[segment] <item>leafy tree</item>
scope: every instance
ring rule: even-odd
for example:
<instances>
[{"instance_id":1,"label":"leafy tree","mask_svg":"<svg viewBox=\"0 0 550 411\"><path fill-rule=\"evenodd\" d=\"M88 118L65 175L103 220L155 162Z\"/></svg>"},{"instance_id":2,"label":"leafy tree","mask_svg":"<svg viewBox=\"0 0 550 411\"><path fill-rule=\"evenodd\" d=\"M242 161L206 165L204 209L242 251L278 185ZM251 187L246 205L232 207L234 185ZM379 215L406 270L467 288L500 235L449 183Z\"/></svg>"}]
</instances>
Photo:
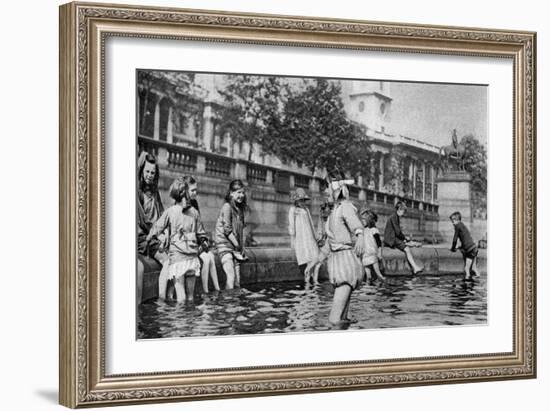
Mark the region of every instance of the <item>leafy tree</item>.
<instances>
[{"instance_id":1,"label":"leafy tree","mask_svg":"<svg viewBox=\"0 0 550 411\"><path fill-rule=\"evenodd\" d=\"M349 120L343 106L340 83L324 79L313 80L304 80L300 88L291 92L288 97L281 117L272 117L268 128L272 137L267 146L268 150L284 160L294 160L300 165L304 165L313 173L318 168L325 168L329 170L337 169L356 175L367 169L369 149L366 140L361 137L365 132Z\"/></svg>"},{"instance_id":2,"label":"leafy tree","mask_svg":"<svg viewBox=\"0 0 550 411\"><path fill-rule=\"evenodd\" d=\"M472 180L472 197L474 212L475 214L486 213L487 207L487 154L486 147L479 142L480 141L471 134L462 137L461 142L465 147L465 170L470 173Z\"/></svg>"},{"instance_id":3,"label":"leafy tree","mask_svg":"<svg viewBox=\"0 0 550 411\"><path fill-rule=\"evenodd\" d=\"M287 86L281 77L274 77L247 75L233 75L228 77L228 82L224 90L219 91L224 98L226 105L221 114L220 127L222 133L230 132L237 141L245 141L251 143L247 159L251 160L253 143L258 143L265 149L271 146L271 136L267 126L276 123L281 114L281 110L286 96Z\"/></svg>"},{"instance_id":4,"label":"leafy tree","mask_svg":"<svg viewBox=\"0 0 550 411\"><path fill-rule=\"evenodd\" d=\"M368 168L370 151L365 136L365 130L349 120L343 106L340 83L324 79L301 80L272 77L244 75L231 76L225 89L220 91L224 98L226 106L222 113L220 124L222 133L229 131L237 140L258 143L265 153L272 154L286 162L295 162L300 166L306 166L313 174L316 169L341 170L356 176L361 173L365 174ZM252 151L248 155L250 160Z\"/></svg>"}]
</instances>

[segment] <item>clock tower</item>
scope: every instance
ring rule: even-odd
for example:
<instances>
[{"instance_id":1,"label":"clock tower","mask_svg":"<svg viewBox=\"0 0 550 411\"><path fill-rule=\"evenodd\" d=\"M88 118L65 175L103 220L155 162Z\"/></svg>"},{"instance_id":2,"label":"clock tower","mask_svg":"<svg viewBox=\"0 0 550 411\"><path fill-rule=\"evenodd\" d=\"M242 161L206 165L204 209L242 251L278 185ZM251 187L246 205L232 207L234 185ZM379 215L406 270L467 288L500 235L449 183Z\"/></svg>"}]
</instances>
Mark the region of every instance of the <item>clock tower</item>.
<instances>
[{"instance_id":1,"label":"clock tower","mask_svg":"<svg viewBox=\"0 0 550 411\"><path fill-rule=\"evenodd\" d=\"M343 87L343 99L346 110L350 119L375 131L384 133L391 119L391 110L390 83L382 81L366 81L355 80L342 83Z\"/></svg>"}]
</instances>

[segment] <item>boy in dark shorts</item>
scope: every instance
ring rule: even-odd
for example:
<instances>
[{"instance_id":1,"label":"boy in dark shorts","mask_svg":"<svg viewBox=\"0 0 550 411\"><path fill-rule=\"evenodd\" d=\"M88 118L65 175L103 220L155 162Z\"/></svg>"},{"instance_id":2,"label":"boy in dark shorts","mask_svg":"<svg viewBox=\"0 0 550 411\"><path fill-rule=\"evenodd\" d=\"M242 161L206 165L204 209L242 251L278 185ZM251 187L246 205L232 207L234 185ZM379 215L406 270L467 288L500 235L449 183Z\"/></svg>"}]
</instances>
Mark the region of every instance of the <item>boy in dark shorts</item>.
<instances>
[{"instance_id":1,"label":"boy in dark shorts","mask_svg":"<svg viewBox=\"0 0 550 411\"><path fill-rule=\"evenodd\" d=\"M463 255L464 263L465 280L470 280L472 276L476 277L479 276L477 269L477 261L478 249L468 229L461 220L461 214L457 211L450 216L451 221L454 226L455 232L451 248L452 253L456 251L457 240L460 240L460 249Z\"/></svg>"},{"instance_id":2,"label":"boy in dark shorts","mask_svg":"<svg viewBox=\"0 0 550 411\"><path fill-rule=\"evenodd\" d=\"M421 273L423 271L423 267L419 266L415 261L410 249L409 245L407 242L407 238L402 232L400 224L400 218L405 214L407 207L403 202L398 201L395 206L395 212L388 219L386 223L384 235L384 244L391 248L397 249L405 253L407 261L414 275Z\"/></svg>"}]
</instances>

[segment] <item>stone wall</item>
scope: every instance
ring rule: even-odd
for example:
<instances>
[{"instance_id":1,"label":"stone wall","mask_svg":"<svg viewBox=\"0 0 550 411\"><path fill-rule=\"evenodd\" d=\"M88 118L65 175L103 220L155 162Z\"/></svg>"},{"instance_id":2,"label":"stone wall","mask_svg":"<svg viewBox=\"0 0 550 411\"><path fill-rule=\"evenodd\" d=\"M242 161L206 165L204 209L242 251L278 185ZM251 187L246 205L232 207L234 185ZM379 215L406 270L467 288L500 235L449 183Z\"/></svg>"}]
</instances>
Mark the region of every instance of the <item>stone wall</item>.
<instances>
[{"instance_id":1,"label":"stone wall","mask_svg":"<svg viewBox=\"0 0 550 411\"><path fill-rule=\"evenodd\" d=\"M292 204L290 194L298 187L305 188L311 198L310 209L315 227L319 221L320 207L325 202L325 196L320 191L320 177L280 169L229 157L146 138L139 138L140 150L145 150L157 156L160 169L159 187L163 204L168 208L174 201L168 197L168 189L173 180L182 175L192 174L198 181L199 202L202 219L208 232L213 232L220 208L222 207L229 183L234 178L241 178L246 184L250 210L246 218L247 232L255 245L270 246L289 245L287 230L289 208ZM410 209L402 220L403 230L418 240L426 242L439 242L443 240L438 229L439 220L438 205L425 201L401 197L397 195L369 189L359 185L350 186L350 197L358 209L368 206L379 215L378 227L383 234L387 217L394 212L394 206L397 201L404 201Z\"/></svg>"},{"instance_id":2,"label":"stone wall","mask_svg":"<svg viewBox=\"0 0 550 411\"><path fill-rule=\"evenodd\" d=\"M249 284L294 281L299 281L303 279L296 262L294 250L287 248L258 248L248 250L249 261L241 265L241 285L245 286ZM417 262L424 266L423 276L462 275L463 265L462 254L458 252L452 253L448 249L427 246L419 248L413 248L412 252ZM384 274L388 277L410 275L410 271L404 255L401 251L383 248L383 266L385 270ZM160 266L152 261L143 279L143 293L142 301L158 297L158 277ZM482 274L486 274L486 250L480 250L478 258L478 269ZM219 259L216 258L217 267L220 284L223 288L225 282L225 275ZM328 276L325 263L320 270L320 280L326 280ZM197 280L197 291L201 286Z\"/></svg>"}]
</instances>

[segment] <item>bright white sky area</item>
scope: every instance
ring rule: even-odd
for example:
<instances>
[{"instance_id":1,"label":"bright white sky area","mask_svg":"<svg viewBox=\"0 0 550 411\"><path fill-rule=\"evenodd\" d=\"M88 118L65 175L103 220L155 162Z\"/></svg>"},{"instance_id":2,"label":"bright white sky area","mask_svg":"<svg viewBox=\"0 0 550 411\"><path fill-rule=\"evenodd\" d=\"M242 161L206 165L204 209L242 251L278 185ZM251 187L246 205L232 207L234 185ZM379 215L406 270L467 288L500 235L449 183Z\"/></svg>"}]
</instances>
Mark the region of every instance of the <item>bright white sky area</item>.
<instances>
[{"instance_id":1,"label":"bright white sky area","mask_svg":"<svg viewBox=\"0 0 550 411\"><path fill-rule=\"evenodd\" d=\"M391 120L387 130L391 133L401 134L440 146L450 144L452 130L456 128L459 139L466 134L473 134L482 144L486 145L487 137L487 86L481 85L462 85L419 83L405 83L391 82L390 92L393 99L391 109Z\"/></svg>"},{"instance_id":2,"label":"bright white sky area","mask_svg":"<svg viewBox=\"0 0 550 411\"><path fill-rule=\"evenodd\" d=\"M389 79L365 80L366 84L371 82L373 91L378 89L381 80L390 85L389 94L392 99L390 114L390 120L387 124L386 131L391 134L400 134L439 146L451 144L452 129L456 129L459 140L465 135L473 134L482 144L486 145L487 139L487 94L488 90L486 85L428 83L392 81ZM207 74L201 85L208 89L223 88L225 83L225 75ZM291 81L297 81L300 77L287 77Z\"/></svg>"}]
</instances>

